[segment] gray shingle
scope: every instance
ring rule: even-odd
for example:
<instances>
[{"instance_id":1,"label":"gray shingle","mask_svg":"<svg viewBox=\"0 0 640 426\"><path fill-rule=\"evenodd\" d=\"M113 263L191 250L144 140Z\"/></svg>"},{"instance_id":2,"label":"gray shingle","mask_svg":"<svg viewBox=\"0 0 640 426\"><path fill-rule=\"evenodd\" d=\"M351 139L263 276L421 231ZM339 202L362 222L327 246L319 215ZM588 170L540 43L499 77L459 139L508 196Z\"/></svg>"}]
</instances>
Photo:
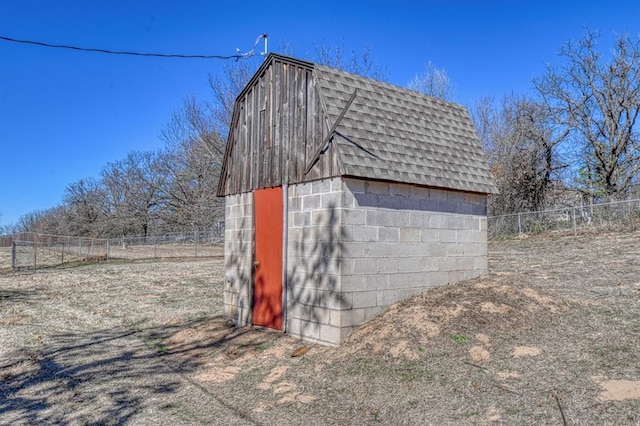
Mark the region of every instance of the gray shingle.
<instances>
[{"instance_id":1,"label":"gray shingle","mask_svg":"<svg viewBox=\"0 0 640 426\"><path fill-rule=\"evenodd\" d=\"M340 168L345 175L485 193L498 192L467 110L462 106L430 97L399 87L357 76L315 64L315 74L331 123L335 122L354 90L359 90L356 98L335 131L339 134L334 138L342 163Z\"/></svg>"}]
</instances>

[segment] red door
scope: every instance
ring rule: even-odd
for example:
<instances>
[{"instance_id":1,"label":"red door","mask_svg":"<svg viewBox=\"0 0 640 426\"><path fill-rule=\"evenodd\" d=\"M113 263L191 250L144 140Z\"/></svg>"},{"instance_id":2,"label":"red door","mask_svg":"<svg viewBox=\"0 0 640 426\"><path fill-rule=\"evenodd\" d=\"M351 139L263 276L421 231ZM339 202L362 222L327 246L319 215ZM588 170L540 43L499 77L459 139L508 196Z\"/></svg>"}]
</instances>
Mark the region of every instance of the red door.
<instances>
[{"instance_id":1,"label":"red door","mask_svg":"<svg viewBox=\"0 0 640 426\"><path fill-rule=\"evenodd\" d=\"M254 192L255 232L254 279L253 320L254 324L282 330L282 266L283 210L282 187L257 190Z\"/></svg>"}]
</instances>

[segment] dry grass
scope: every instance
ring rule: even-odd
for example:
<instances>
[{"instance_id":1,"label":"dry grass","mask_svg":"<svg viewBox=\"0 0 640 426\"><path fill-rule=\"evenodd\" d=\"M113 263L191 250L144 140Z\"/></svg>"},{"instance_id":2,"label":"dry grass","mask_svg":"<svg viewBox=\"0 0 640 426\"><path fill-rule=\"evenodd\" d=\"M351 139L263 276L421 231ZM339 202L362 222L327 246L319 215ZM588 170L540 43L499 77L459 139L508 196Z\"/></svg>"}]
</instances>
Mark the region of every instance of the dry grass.
<instances>
[{"instance_id":1,"label":"dry grass","mask_svg":"<svg viewBox=\"0 0 640 426\"><path fill-rule=\"evenodd\" d=\"M221 316L222 259L89 264L23 275L0 274L0 423L111 424L489 424L562 424L564 418L568 424L640 424L640 352L637 345L640 332L640 233L494 242L490 247L490 275L457 285L431 290L399 304L353 334L339 349L306 344L285 335L265 329L231 328ZM290 357L300 346L309 349L305 355Z\"/></svg>"}]
</instances>

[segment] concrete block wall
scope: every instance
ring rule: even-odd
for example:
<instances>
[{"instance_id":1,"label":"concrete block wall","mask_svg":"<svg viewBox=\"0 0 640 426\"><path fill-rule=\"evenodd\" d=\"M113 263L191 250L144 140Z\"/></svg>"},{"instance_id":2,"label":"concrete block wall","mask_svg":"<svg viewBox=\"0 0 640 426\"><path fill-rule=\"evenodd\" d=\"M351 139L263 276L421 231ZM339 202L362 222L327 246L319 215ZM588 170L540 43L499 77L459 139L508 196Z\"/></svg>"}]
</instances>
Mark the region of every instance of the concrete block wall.
<instances>
[{"instance_id":1,"label":"concrete block wall","mask_svg":"<svg viewBox=\"0 0 640 426\"><path fill-rule=\"evenodd\" d=\"M293 185L288 188L289 204L288 208L287 281L287 316L286 331L291 335L309 340L332 344L338 344L345 335L341 324L342 312L351 308L351 296L345 297L340 292L341 221L342 194L343 186L340 178L334 178Z\"/></svg>"},{"instance_id":2,"label":"concrete block wall","mask_svg":"<svg viewBox=\"0 0 640 426\"><path fill-rule=\"evenodd\" d=\"M253 287L252 277L253 249L253 194L248 192L243 194L231 195L226 197L225 217L225 279L223 295L224 312L226 316L232 318L236 325L241 326L250 325L252 318L252 309Z\"/></svg>"},{"instance_id":3,"label":"concrete block wall","mask_svg":"<svg viewBox=\"0 0 640 426\"><path fill-rule=\"evenodd\" d=\"M487 272L487 242L486 197L482 195L347 178L334 178L288 186L288 226L285 330L293 336L330 344L339 344L356 326L366 323L394 303L430 288L471 278ZM252 300L253 194L228 195L226 201L224 314L238 325L250 325Z\"/></svg>"},{"instance_id":4,"label":"concrete block wall","mask_svg":"<svg viewBox=\"0 0 640 426\"><path fill-rule=\"evenodd\" d=\"M367 181L346 178L342 181L341 236L341 253L340 272L342 297L352 302L351 309L341 312L341 322L342 334L348 334L352 328L368 321L383 311L389 305L430 288L471 278L487 272L487 245L486 196L475 194L416 187L409 185Z\"/></svg>"}]
</instances>

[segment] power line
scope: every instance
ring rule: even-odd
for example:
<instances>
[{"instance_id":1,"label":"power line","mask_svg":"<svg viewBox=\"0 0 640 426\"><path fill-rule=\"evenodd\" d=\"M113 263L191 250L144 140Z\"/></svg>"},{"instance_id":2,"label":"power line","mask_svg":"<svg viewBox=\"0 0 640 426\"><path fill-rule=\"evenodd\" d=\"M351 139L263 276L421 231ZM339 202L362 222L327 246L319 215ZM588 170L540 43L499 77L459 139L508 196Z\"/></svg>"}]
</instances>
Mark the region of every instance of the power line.
<instances>
[{"instance_id":1,"label":"power line","mask_svg":"<svg viewBox=\"0 0 640 426\"><path fill-rule=\"evenodd\" d=\"M238 53L234 55L229 55L225 56L219 55L199 55L177 54L149 53L125 51L119 51L106 49L82 47L67 45L47 43L38 41L18 39L5 36L0 36L0 40L24 44L34 45L52 48L67 49L79 51L109 54L122 55L149 57L176 58L201 59L221 59L225 60L232 59L245 59L253 56L256 48L261 39L265 39L265 52L262 53L266 55L266 47L267 33L259 35L252 49L242 54L239 49L236 49Z\"/></svg>"}]
</instances>

